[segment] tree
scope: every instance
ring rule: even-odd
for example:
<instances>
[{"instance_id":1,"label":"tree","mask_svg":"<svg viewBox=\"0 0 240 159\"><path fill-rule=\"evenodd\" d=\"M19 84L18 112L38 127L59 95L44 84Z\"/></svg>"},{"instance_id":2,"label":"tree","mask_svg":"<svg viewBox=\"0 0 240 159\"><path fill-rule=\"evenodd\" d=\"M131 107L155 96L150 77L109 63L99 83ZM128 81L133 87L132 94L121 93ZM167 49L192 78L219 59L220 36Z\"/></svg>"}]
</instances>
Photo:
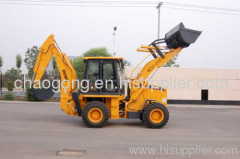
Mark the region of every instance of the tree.
<instances>
[{"instance_id":1,"label":"tree","mask_svg":"<svg viewBox=\"0 0 240 159\"><path fill-rule=\"evenodd\" d=\"M2 70L3 63L1 55L0 57L0 88L1 94L0 95L2 95L3 79L3 74L1 68Z\"/></svg>"},{"instance_id":2,"label":"tree","mask_svg":"<svg viewBox=\"0 0 240 159\"><path fill-rule=\"evenodd\" d=\"M17 80L21 73L21 71L14 68L10 68L12 69L7 70L4 77L5 81L8 81L5 83L5 87L10 91L12 91L14 87L14 82Z\"/></svg>"},{"instance_id":3,"label":"tree","mask_svg":"<svg viewBox=\"0 0 240 159\"><path fill-rule=\"evenodd\" d=\"M25 56L24 63L25 63L28 70L28 74L30 78L33 76L33 68L36 61L37 56L39 52L39 50L37 46L33 46L32 48L28 48L26 52L25 51Z\"/></svg>"},{"instance_id":4,"label":"tree","mask_svg":"<svg viewBox=\"0 0 240 159\"><path fill-rule=\"evenodd\" d=\"M84 70L85 69L84 64L83 57L77 57L76 59L75 57L72 61L74 67L77 73L78 78L81 79L83 78Z\"/></svg>"},{"instance_id":5,"label":"tree","mask_svg":"<svg viewBox=\"0 0 240 159\"><path fill-rule=\"evenodd\" d=\"M3 65L3 61L1 55L0 58L0 71Z\"/></svg>"},{"instance_id":6,"label":"tree","mask_svg":"<svg viewBox=\"0 0 240 159\"><path fill-rule=\"evenodd\" d=\"M57 58L53 57L52 62L52 67L51 74L54 78L55 79L59 78L59 72L57 66L56 59Z\"/></svg>"},{"instance_id":7,"label":"tree","mask_svg":"<svg viewBox=\"0 0 240 159\"><path fill-rule=\"evenodd\" d=\"M19 71L22 65L22 58L20 54L19 53L16 57L16 66Z\"/></svg>"},{"instance_id":8,"label":"tree","mask_svg":"<svg viewBox=\"0 0 240 159\"><path fill-rule=\"evenodd\" d=\"M83 57L95 57L99 56L106 57L112 56L107 50L107 49L103 47L101 48L94 48L89 50L83 54Z\"/></svg>"},{"instance_id":9,"label":"tree","mask_svg":"<svg viewBox=\"0 0 240 159\"><path fill-rule=\"evenodd\" d=\"M91 49L87 51L83 54L84 55L76 58L74 58L72 62L75 69L77 73L79 79L82 79L83 78L84 68L85 70L84 65L83 57L100 57L98 56L107 57L112 56L107 50L106 48L94 48L92 49Z\"/></svg>"}]
</instances>

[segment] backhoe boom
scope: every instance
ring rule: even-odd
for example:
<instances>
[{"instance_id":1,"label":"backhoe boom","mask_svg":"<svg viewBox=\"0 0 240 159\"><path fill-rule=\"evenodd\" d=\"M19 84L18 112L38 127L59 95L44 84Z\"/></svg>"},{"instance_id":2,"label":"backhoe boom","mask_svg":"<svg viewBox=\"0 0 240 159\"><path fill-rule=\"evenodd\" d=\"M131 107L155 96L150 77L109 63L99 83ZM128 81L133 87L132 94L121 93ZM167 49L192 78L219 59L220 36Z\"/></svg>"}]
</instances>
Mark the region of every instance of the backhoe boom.
<instances>
[{"instance_id":1,"label":"backhoe boom","mask_svg":"<svg viewBox=\"0 0 240 159\"><path fill-rule=\"evenodd\" d=\"M60 76L61 81L60 90L60 106L62 110L66 113L70 115L76 115L75 106L75 104L72 98L72 93L76 88L75 83L77 79L77 75L75 70L72 65L68 57L63 53L61 51L57 46L57 44L55 40L54 35L50 35L40 48L40 49L33 71L34 71L34 75L33 80L35 83L41 80L49 64L54 56Z\"/></svg>"}]
</instances>

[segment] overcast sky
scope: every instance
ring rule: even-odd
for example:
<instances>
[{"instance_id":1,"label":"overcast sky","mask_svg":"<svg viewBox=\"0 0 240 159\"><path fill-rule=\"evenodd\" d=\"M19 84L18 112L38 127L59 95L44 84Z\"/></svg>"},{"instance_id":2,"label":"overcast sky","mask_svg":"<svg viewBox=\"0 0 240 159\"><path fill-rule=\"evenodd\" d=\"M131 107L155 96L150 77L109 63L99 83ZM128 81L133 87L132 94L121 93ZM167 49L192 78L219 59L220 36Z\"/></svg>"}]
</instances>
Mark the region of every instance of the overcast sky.
<instances>
[{"instance_id":1,"label":"overcast sky","mask_svg":"<svg viewBox=\"0 0 240 159\"><path fill-rule=\"evenodd\" d=\"M117 55L125 58L130 61L133 65L137 64L144 57L144 53L139 53L135 51L140 44L147 44L157 38L157 12L156 8L136 8L122 7L118 8L104 7L54 6L29 6L0 4L0 56L2 56L4 61L4 70L15 66L15 55L20 53L23 57L26 50L34 45L40 46L42 42L46 39L49 34L55 34L58 43L62 50L70 56L78 56L87 50L94 47L107 47L111 53L112 50L112 27L118 25L117 40ZM240 15L231 15L175 10L163 7L161 13L161 33L162 35L180 22L183 22L187 27L203 31L201 36L196 43L182 52L177 61L181 67L208 68L231 68L238 69L240 65L239 59L240 55L239 47L240 37ZM173 2L195 4L219 7L240 9L240 3L236 0L187 0L179 2L179 0L170 0Z\"/></svg>"}]
</instances>

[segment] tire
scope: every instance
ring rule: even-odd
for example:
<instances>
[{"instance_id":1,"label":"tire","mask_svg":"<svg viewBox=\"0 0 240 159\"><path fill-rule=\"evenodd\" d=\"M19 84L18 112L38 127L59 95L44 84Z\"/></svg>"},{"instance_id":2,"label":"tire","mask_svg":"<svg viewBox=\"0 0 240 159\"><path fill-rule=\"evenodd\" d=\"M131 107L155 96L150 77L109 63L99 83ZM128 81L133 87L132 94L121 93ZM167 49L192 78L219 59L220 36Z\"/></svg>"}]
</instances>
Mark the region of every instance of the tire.
<instances>
[{"instance_id":1,"label":"tire","mask_svg":"<svg viewBox=\"0 0 240 159\"><path fill-rule=\"evenodd\" d=\"M89 102L83 109L82 114L82 118L86 126L96 128L100 128L104 126L107 122L109 117L109 113L108 109L105 105L104 103L97 101L92 101L94 102Z\"/></svg>"},{"instance_id":2,"label":"tire","mask_svg":"<svg viewBox=\"0 0 240 159\"><path fill-rule=\"evenodd\" d=\"M142 122L143 120L143 113L141 113L139 118Z\"/></svg>"},{"instance_id":3,"label":"tire","mask_svg":"<svg viewBox=\"0 0 240 159\"><path fill-rule=\"evenodd\" d=\"M143 108L142 112L140 114L139 118L142 123L143 121L143 113L145 108Z\"/></svg>"},{"instance_id":4,"label":"tire","mask_svg":"<svg viewBox=\"0 0 240 159\"><path fill-rule=\"evenodd\" d=\"M144 125L150 128L160 128L166 125L169 119L169 113L167 108L163 105L159 103L150 103L143 109L143 113L142 116Z\"/></svg>"}]
</instances>

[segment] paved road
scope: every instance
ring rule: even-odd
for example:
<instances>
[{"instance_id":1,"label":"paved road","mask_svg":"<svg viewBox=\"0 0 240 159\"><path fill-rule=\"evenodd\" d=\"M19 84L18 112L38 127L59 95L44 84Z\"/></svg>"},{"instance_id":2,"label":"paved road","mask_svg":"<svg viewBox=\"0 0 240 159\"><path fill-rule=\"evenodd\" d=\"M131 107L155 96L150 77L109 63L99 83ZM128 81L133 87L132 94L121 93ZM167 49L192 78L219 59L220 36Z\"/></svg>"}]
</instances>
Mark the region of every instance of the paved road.
<instances>
[{"instance_id":1,"label":"paved road","mask_svg":"<svg viewBox=\"0 0 240 159\"><path fill-rule=\"evenodd\" d=\"M236 159L240 159L240 107L213 107L209 108L169 106L171 116L169 124L165 127L161 129L148 129L142 126L141 122L137 120L126 120L112 121L104 128L98 129L86 128L82 122L81 118L68 116L62 113L56 103L10 103L0 102L0 158L9 159L63 159L85 158L89 159L96 158L106 159L141 158L148 158L152 159L161 158L174 159L178 158L211 159L228 159L232 158ZM56 152L64 149L72 149L81 150L81 156L57 156Z\"/></svg>"}]
</instances>

